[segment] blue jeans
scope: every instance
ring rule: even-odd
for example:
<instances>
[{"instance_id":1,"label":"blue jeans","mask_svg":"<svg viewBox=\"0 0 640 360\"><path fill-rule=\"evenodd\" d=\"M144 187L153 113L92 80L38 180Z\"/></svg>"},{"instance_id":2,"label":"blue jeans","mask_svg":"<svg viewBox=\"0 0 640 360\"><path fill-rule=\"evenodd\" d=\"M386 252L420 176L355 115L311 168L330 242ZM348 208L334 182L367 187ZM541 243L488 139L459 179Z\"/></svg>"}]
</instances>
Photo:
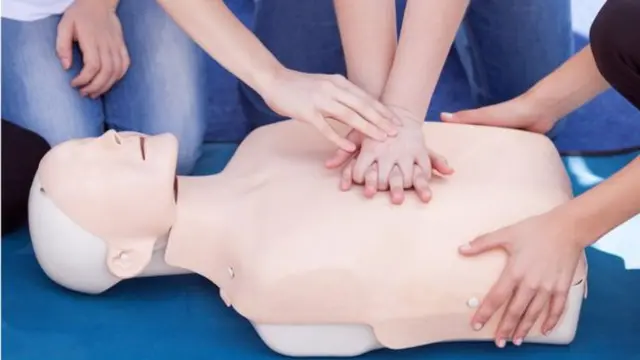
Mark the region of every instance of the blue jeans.
<instances>
[{"instance_id":1,"label":"blue jeans","mask_svg":"<svg viewBox=\"0 0 640 360\"><path fill-rule=\"evenodd\" d=\"M169 132L177 136L180 144L177 172L184 174L191 171L199 155L205 132L207 107L206 79L203 75L205 64L209 59L203 51L182 32L153 0L121 0L118 12L131 59L131 65L127 73L109 92L97 100L81 97L78 91L70 86L70 82L82 68L82 58L78 48L74 50L73 67L65 72L56 56L55 45L59 15L32 22L22 22L2 18L2 118L38 133L52 145L74 138L99 136L107 127L153 134Z\"/></svg>"},{"instance_id":2,"label":"blue jeans","mask_svg":"<svg viewBox=\"0 0 640 360\"><path fill-rule=\"evenodd\" d=\"M512 98L522 93L569 58L573 53L570 0L471 0L470 6L453 45L466 74L471 94L477 106L489 105ZM345 74L345 65L332 0L301 1L297 0L256 0L255 33L286 67L308 72ZM241 85L242 101L248 118L254 127L279 120L279 116L268 109L257 94L244 85ZM398 16L402 17L405 1L398 0Z\"/></svg>"}]
</instances>

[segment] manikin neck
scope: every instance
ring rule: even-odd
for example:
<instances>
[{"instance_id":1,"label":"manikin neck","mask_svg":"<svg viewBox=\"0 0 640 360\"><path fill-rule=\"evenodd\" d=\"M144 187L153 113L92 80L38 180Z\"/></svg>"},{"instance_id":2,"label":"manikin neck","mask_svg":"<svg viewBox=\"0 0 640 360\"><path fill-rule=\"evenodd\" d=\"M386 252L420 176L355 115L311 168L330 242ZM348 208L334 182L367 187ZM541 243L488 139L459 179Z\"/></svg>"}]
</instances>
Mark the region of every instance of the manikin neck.
<instances>
[{"instance_id":1,"label":"manikin neck","mask_svg":"<svg viewBox=\"0 0 640 360\"><path fill-rule=\"evenodd\" d=\"M218 174L210 176L181 176L176 179L177 216L170 232L157 239L151 261L138 277L164 276L190 273L194 271L191 267L185 267L183 257L178 256L182 261L177 264L171 264L166 260L167 249L171 249L174 253L180 253L188 252L188 259L201 254L207 256L208 262L212 260L212 255L220 251L216 248L221 244L214 241L208 241L209 237L214 237L220 226L224 224L229 215L230 202L232 193ZM189 247L196 243L198 251L191 252ZM192 259L200 264L199 259Z\"/></svg>"},{"instance_id":2,"label":"manikin neck","mask_svg":"<svg viewBox=\"0 0 640 360\"><path fill-rule=\"evenodd\" d=\"M232 219L237 218L234 214L236 193L234 185L228 182L222 175L212 175L210 176L191 176L177 177L177 211L176 220L169 233L164 259L169 266L186 269L204 276L215 282L210 272L212 265L217 263L227 250L228 233L234 231Z\"/></svg>"}]
</instances>

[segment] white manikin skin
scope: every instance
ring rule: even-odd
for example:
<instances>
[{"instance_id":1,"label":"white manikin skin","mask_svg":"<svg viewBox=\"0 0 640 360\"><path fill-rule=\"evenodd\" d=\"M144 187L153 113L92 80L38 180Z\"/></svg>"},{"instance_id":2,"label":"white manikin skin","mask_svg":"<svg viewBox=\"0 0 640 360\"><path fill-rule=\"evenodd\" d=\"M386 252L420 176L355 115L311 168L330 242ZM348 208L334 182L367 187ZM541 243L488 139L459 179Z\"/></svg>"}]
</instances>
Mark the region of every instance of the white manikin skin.
<instances>
[{"instance_id":1,"label":"white manikin skin","mask_svg":"<svg viewBox=\"0 0 640 360\"><path fill-rule=\"evenodd\" d=\"M259 128L247 137L221 175L174 178L178 144L172 135L143 136L139 134L107 132L103 137L69 141L52 149L42 161L31 190L29 217L33 246L41 267L52 280L67 288L96 295L131 277L167 275L194 272L206 277L219 287L222 300L251 322L267 345L281 354L296 356L354 356L379 348L399 349L446 341L491 341L501 312L479 332L471 329L470 320L476 306L501 272L506 256L500 251L469 259L458 256L457 247L478 235L543 212L572 199L570 183L554 144L543 136L515 130L452 124L426 123L423 130L429 146L445 156L456 171L451 177L432 181L433 199L427 205L409 196L402 206L392 205L385 194L366 200L360 191L339 192L339 170L327 170L322 163L335 149L311 128L292 120ZM579 264L563 319L549 336L541 335L538 323L524 342L567 344L573 340L586 287L586 262Z\"/></svg>"}]
</instances>

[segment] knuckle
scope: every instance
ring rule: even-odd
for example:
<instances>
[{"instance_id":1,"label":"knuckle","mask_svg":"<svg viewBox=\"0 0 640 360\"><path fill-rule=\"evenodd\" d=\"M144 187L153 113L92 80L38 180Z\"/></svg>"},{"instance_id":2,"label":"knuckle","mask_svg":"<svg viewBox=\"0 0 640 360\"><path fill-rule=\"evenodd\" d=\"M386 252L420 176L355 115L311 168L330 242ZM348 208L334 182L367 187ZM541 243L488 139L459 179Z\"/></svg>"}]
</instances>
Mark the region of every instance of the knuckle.
<instances>
[{"instance_id":1,"label":"knuckle","mask_svg":"<svg viewBox=\"0 0 640 360\"><path fill-rule=\"evenodd\" d=\"M98 71L100 67L96 61L94 60L90 60L85 64L85 68L90 72L96 72Z\"/></svg>"},{"instance_id":2,"label":"knuckle","mask_svg":"<svg viewBox=\"0 0 640 360\"><path fill-rule=\"evenodd\" d=\"M330 80L321 80L319 84L320 88L323 92L334 92L336 88L336 87L332 81Z\"/></svg>"}]
</instances>

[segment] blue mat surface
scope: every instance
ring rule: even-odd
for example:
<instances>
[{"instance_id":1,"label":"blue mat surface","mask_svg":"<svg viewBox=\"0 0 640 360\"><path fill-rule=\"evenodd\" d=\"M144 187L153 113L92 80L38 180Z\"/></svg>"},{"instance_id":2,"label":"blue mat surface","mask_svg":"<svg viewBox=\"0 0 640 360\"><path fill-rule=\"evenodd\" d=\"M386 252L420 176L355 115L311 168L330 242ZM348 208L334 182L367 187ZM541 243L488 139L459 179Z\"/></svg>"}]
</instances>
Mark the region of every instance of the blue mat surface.
<instances>
[{"instance_id":1,"label":"blue mat surface","mask_svg":"<svg viewBox=\"0 0 640 360\"><path fill-rule=\"evenodd\" d=\"M44 274L36 262L27 232L22 231L2 239L2 358L9 360L63 359L68 360L90 359L99 360L187 359L191 360L272 359L284 358L266 348L249 324L220 301L216 288L207 281L195 275L141 279L124 282L102 295L90 296L67 291L51 282ZM361 359L498 359L502 358L539 359L544 355L557 359L640 359L640 271L624 269L622 258L589 248L588 256L590 264L589 297L586 301L575 342L569 346L524 345L520 349L512 346L500 350L490 343L462 343L437 345L402 351L379 351L366 355ZM589 159L565 159L573 177L575 193L580 193L600 179L608 176L633 158L634 154L625 156ZM208 149L199 166L199 173L204 174L220 171L235 149L233 145L215 145ZM630 238L640 239L640 227L628 229Z\"/></svg>"}]
</instances>

